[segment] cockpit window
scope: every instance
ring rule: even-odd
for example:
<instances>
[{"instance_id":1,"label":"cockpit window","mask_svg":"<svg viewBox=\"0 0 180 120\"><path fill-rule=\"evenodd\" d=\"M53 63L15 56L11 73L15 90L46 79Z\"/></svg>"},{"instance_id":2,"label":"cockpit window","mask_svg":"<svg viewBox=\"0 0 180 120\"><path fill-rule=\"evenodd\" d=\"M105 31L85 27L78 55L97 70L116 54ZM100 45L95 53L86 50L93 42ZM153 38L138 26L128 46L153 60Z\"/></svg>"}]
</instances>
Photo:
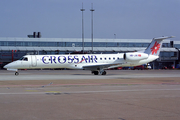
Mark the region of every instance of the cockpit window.
<instances>
[{"instance_id":1,"label":"cockpit window","mask_svg":"<svg viewBox=\"0 0 180 120\"><path fill-rule=\"evenodd\" d=\"M18 60L23 60L24 57L22 57Z\"/></svg>"},{"instance_id":2,"label":"cockpit window","mask_svg":"<svg viewBox=\"0 0 180 120\"><path fill-rule=\"evenodd\" d=\"M24 61L28 61L28 58L27 57L23 57L18 60Z\"/></svg>"},{"instance_id":3,"label":"cockpit window","mask_svg":"<svg viewBox=\"0 0 180 120\"><path fill-rule=\"evenodd\" d=\"M23 61L28 61L28 58L26 57L24 57Z\"/></svg>"}]
</instances>

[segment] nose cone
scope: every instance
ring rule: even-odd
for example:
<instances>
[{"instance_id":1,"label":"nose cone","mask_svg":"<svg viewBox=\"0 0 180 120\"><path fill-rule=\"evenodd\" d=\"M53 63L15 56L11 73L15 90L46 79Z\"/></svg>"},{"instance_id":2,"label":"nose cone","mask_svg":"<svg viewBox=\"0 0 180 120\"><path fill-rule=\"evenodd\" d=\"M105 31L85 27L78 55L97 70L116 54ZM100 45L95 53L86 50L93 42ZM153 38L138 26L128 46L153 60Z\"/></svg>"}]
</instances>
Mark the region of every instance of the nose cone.
<instances>
[{"instance_id":1,"label":"nose cone","mask_svg":"<svg viewBox=\"0 0 180 120\"><path fill-rule=\"evenodd\" d=\"M13 61L12 63L10 63L4 66L3 68L7 69L9 71L17 71L16 65Z\"/></svg>"},{"instance_id":2,"label":"nose cone","mask_svg":"<svg viewBox=\"0 0 180 120\"><path fill-rule=\"evenodd\" d=\"M12 62L4 66L5 69L14 68L16 67L16 62Z\"/></svg>"},{"instance_id":3,"label":"nose cone","mask_svg":"<svg viewBox=\"0 0 180 120\"><path fill-rule=\"evenodd\" d=\"M3 67L3 68L7 69L9 65L8 64Z\"/></svg>"}]
</instances>

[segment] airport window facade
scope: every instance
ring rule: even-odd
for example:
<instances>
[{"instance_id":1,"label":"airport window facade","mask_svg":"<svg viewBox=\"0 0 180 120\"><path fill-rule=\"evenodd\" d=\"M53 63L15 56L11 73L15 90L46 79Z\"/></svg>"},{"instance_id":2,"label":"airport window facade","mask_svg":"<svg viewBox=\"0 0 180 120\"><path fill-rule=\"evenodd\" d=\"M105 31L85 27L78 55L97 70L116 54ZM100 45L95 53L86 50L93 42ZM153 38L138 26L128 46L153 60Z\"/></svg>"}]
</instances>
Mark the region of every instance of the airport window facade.
<instances>
[{"instance_id":1,"label":"airport window facade","mask_svg":"<svg viewBox=\"0 0 180 120\"><path fill-rule=\"evenodd\" d=\"M170 43L164 43L163 42L162 47L167 48L168 48L170 47Z\"/></svg>"},{"instance_id":2,"label":"airport window facade","mask_svg":"<svg viewBox=\"0 0 180 120\"><path fill-rule=\"evenodd\" d=\"M160 52L160 58L166 60L164 59L174 60L172 59L176 60L178 56L177 52Z\"/></svg>"},{"instance_id":3,"label":"airport window facade","mask_svg":"<svg viewBox=\"0 0 180 120\"><path fill-rule=\"evenodd\" d=\"M31 42L15 41L17 42L11 41L0 41L0 46L15 46L24 47L22 46L31 47L83 47L82 42ZM93 47L146 47L150 44L148 43L132 43L120 42L122 43L118 42L94 42L93 45ZM84 45L84 47L92 47L92 43L90 42L85 42ZM170 46L170 44L168 43L163 43L162 47L167 48L171 47ZM180 48L180 44L175 44L174 46L178 48Z\"/></svg>"},{"instance_id":4,"label":"airport window facade","mask_svg":"<svg viewBox=\"0 0 180 120\"><path fill-rule=\"evenodd\" d=\"M180 49L180 44L174 44L174 47Z\"/></svg>"},{"instance_id":5,"label":"airport window facade","mask_svg":"<svg viewBox=\"0 0 180 120\"><path fill-rule=\"evenodd\" d=\"M30 42L16 41L18 42L10 41L0 41L0 46L23 46L21 47L25 46L28 47L26 46L33 47L83 47L82 42ZM93 45L93 47L146 47L150 44L148 43L129 43L121 42L123 43L113 42L94 42ZM84 45L84 47L91 47L92 45L92 43L90 42L85 42ZM166 46L168 45L163 45Z\"/></svg>"}]
</instances>

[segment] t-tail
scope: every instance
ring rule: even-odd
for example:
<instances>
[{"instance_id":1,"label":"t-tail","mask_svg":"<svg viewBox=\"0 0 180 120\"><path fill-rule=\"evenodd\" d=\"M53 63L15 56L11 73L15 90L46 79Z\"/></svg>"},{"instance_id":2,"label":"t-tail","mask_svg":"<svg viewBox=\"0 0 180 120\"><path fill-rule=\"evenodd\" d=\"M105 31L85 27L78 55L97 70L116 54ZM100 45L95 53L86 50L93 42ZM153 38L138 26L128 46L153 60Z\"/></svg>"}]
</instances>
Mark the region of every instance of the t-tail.
<instances>
[{"instance_id":1,"label":"t-tail","mask_svg":"<svg viewBox=\"0 0 180 120\"><path fill-rule=\"evenodd\" d=\"M162 44L164 39L172 38L175 36L164 36L166 37L162 36L164 37L153 38L153 40L152 41L144 52L145 53L149 55L159 56L160 50L162 46Z\"/></svg>"}]
</instances>

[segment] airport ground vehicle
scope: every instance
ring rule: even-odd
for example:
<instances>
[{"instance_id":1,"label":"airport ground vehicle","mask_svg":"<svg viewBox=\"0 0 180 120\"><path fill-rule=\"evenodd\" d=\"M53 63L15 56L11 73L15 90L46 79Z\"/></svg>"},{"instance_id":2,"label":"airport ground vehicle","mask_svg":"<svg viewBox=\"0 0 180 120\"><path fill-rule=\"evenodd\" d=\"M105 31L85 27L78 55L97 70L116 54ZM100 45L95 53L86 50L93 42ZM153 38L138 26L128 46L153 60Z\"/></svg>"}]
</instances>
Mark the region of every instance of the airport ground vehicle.
<instances>
[{"instance_id":1,"label":"airport ground vehicle","mask_svg":"<svg viewBox=\"0 0 180 120\"><path fill-rule=\"evenodd\" d=\"M140 70L141 70L145 69L143 65L139 65L141 66L135 66L134 65L133 70L137 70L135 69Z\"/></svg>"},{"instance_id":2,"label":"airport ground vehicle","mask_svg":"<svg viewBox=\"0 0 180 120\"><path fill-rule=\"evenodd\" d=\"M144 67L144 69L149 69L147 70L152 69L151 65L149 64L145 64Z\"/></svg>"}]
</instances>

